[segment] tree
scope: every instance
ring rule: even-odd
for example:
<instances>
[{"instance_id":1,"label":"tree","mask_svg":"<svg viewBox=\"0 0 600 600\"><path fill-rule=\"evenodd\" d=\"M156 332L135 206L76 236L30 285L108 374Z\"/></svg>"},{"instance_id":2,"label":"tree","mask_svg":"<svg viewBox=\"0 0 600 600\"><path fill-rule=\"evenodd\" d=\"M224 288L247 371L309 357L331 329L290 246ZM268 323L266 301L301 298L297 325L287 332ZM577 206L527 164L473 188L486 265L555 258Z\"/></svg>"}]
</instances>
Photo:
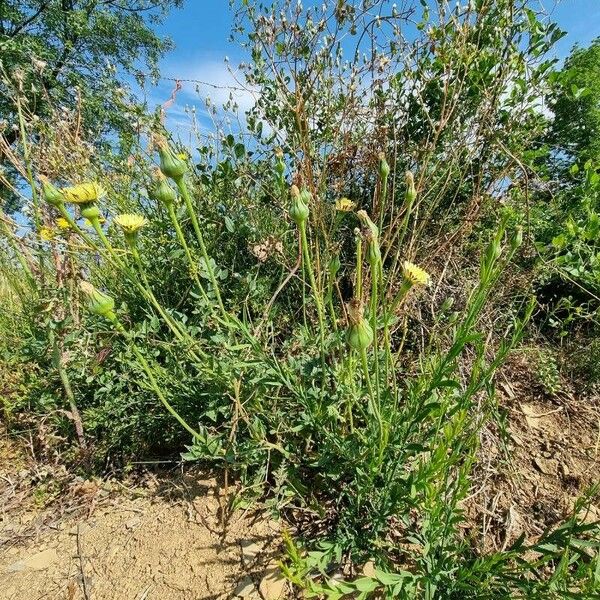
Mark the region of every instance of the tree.
<instances>
[{"instance_id":1,"label":"tree","mask_svg":"<svg viewBox=\"0 0 600 600\"><path fill-rule=\"evenodd\" d=\"M553 147L557 150L561 158L565 158L570 162L577 161L583 164L589 159L596 164L600 163L600 38L596 38L588 48L575 47L565 62L565 66L560 75L558 91L551 106L555 116L551 130L551 139Z\"/></svg>"},{"instance_id":2,"label":"tree","mask_svg":"<svg viewBox=\"0 0 600 600\"><path fill-rule=\"evenodd\" d=\"M45 118L54 107L81 107L81 121L98 142L133 131L132 118L122 109L126 93L122 86L124 77L132 76L141 81L148 75L158 76L157 61L173 45L169 39L160 37L154 29L172 8L180 7L184 0L0 0L0 120L4 126L4 137L10 145L19 139L14 91L20 88L29 115ZM0 165L7 169L6 162L0 152Z\"/></svg>"}]
</instances>

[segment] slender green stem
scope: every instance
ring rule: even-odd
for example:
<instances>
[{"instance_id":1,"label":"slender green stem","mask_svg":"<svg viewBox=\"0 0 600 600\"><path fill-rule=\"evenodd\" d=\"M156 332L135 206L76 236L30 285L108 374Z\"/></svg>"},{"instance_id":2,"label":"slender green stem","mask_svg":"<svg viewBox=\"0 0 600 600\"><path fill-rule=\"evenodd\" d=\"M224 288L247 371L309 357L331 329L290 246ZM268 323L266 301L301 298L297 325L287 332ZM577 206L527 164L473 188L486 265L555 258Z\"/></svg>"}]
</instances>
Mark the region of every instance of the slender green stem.
<instances>
[{"instance_id":1,"label":"slender green stem","mask_svg":"<svg viewBox=\"0 0 600 600\"><path fill-rule=\"evenodd\" d=\"M361 365L363 370L363 372L369 393L372 403L374 399L374 392L371 380L368 363L367 352L366 348L360 350Z\"/></svg>"},{"instance_id":2,"label":"slender green stem","mask_svg":"<svg viewBox=\"0 0 600 600\"><path fill-rule=\"evenodd\" d=\"M102 249L89 235L78 226L64 205L59 205L58 208L61 214L68 222L70 226L91 248L105 257L111 264L125 273L145 299L151 303L167 324L179 341L186 337L193 342L194 340L185 334L160 304L151 292L139 283L136 276L114 251L108 239L103 234L101 237L106 253Z\"/></svg>"},{"instance_id":3,"label":"slender green stem","mask_svg":"<svg viewBox=\"0 0 600 600\"><path fill-rule=\"evenodd\" d=\"M362 367L369 394L371 412L376 420L379 433L378 465L380 465L382 460L386 444L386 438L387 436L385 426L381 415L381 411L379 401L372 384L370 375L366 348L363 348L360 353Z\"/></svg>"},{"instance_id":4,"label":"slender green stem","mask_svg":"<svg viewBox=\"0 0 600 600\"><path fill-rule=\"evenodd\" d=\"M189 264L190 274L202 297L208 304L209 302L208 297L197 275L197 266L194 261L191 251L186 241L177 217L173 204L169 204L168 209L169 215L176 232L178 240L185 252Z\"/></svg>"},{"instance_id":5,"label":"slender green stem","mask_svg":"<svg viewBox=\"0 0 600 600\"><path fill-rule=\"evenodd\" d=\"M362 300L362 239L360 236L357 238L356 259L356 287L354 296L360 303Z\"/></svg>"},{"instance_id":6,"label":"slender green stem","mask_svg":"<svg viewBox=\"0 0 600 600\"><path fill-rule=\"evenodd\" d=\"M325 345L324 338L325 334L324 313L322 299L318 290L311 261L306 232L306 223L302 222L299 227L300 229L301 239L303 258L309 278L313 296L317 309L319 324L319 331L321 354L322 363L324 368L325 360Z\"/></svg>"},{"instance_id":7,"label":"slender green stem","mask_svg":"<svg viewBox=\"0 0 600 600\"><path fill-rule=\"evenodd\" d=\"M52 329L49 328L48 339L52 348L52 361L55 368L59 375L69 405L70 411L75 428L80 447L85 448L85 442L83 426L81 416L77 406L75 398L66 369L63 364L62 359L61 345L59 340Z\"/></svg>"},{"instance_id":8,"label":"slender green stem","mask_svg":"<svg viewBox=\"0 0 600 600\"><path fill-rule=\"evenodd\" d=\"M136 345L128 331L124 328L114 313L107 316L118 331L126 337L131 344L131 348L143 369L146 373L151 386L154 391L166 409L180 424L187 431L195 438L201 438L200 434L187 423L172 406L169 402L159 386L147 361Z\"/></svg>"},{"instance_id":9,"label":"slender green stem","mask_svg":"<svg viewBox=\"0 0 600 600\"><path fill-rule=\"evenodd\" d=\"M183 198L195 232L206 267L210 279L213 286L217 301L225 319L228 319L229 315L225 309L221 296L219 286L208 253L207 249L192 202L187 186L183 177L176 180L176 184Z\"/></svg>"},{"instance_id":10,"label":"slender green stem","mask_svg":"<svg viewBox=\"0 0 600 600\"><path fill-rule=\"evenodd\" d=\"M381 177L381 190L380 203L379 226L379 231L382 232L385 203L387 196L387 189L388 175Z\"/></svg>"},{"instance_id":11,"label":"slender green stem","mask_svg":"<svg viewBox=\"0 0 600 600\"><path fill-rule=\"evenodd\" d=\"M371 282L372 286L371 297L370 315L371 321L371 326L373 333L373 344L375 368L375 386L377 403L380 404L380 384L379 361L379 346L378 341L377 318L378 296L378 282L379 278L378 261L371 261Z\"/></svg>"}]
</instances>

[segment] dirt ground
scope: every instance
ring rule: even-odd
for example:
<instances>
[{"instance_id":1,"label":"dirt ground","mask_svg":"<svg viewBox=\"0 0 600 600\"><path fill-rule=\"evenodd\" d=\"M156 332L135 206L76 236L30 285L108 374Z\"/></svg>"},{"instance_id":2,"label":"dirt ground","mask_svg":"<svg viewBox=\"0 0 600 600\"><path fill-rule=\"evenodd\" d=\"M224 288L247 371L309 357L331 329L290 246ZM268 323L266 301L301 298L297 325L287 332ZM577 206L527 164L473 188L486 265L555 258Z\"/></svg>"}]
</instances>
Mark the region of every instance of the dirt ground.
<instances>
[{"instance_id":1,"label":"dirt ground","mask_svg":"<svg viewBox=\"0 0 600 600\"><path fill-rule=\"evenodd\" d=\"M505 549L524 532L531 542L546 530L572 515L576 499L600 481L600 398L597 393L585 392L567 381L561 381L561 390L551 395L546 393L532 372L525 357L514 354L498 373L496 384L499 413L504 416L504 432L495 423L483 430L481 438L480 459L474 475L475 484L472 492L464 504L469 520L477 530L477 534L471 538L478 540L481 552ZM589 509L578 516L588 522L600 521L600 497L596 494Z\"/></svg>"},{"instance_id":2,"label":"dirt ground","mask_svg":"<svg viewBox=\"0 0 600 600\"><path fill-rule=\"evenodd\" d=\"M67 493L47 508L38 508L52 491L33 492L32 480L44 476L17 464L24 457L16 455L0 468L0 494L4 501L0 522L0 599L5 600L214 600L233 598L277 600L285 595L285 583L278 573L276 561L280 553L281 525L266 514L236 511L223 523L221 519L223 501L222 490L215 479L202 479L193 473L161 479L148 474L131 488L120 482L80 481L71 484ZM21 467L15 475L14 464ZM6 459L7 449L5 442L3 450Z\"/></svg>"},{"instance_id":3,"label":"dirt ground","mask_svg":"<svg viewBox=\"0 0 600 600\"><path fill-rule=\"evenodd\" d=\"M279 600L290 595L276 565L281 553L281 525L265 513L238 510L223 521L224 492L217 480L193 471L146 471L129 479L79 480L58 464L49 467L31 459L26 445L0 433L0 600L224 600L232 597L253 600ZM571 514L576 499L600 478L600 399L597 394L583 393L564 381L561 391L548 396L533 375L524 357L515 356L503 367L496 380L498 408L505 425L491 424L482 431L479 463L475 469L473 490L463 504L467 518L465 533L482 552L506 548L524 532L530 541ZM597 495L583 518L589 521L600 520L600 503Z\"/></svg>"}]
</instances>

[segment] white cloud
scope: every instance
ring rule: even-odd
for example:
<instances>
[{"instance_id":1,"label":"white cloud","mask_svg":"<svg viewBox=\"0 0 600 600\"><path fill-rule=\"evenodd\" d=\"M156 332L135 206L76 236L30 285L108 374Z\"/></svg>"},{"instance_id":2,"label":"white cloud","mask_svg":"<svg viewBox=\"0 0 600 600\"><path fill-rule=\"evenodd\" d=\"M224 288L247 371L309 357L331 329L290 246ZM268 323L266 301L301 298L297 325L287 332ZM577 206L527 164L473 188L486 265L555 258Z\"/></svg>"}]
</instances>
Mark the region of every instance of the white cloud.
<instances>
[{"instance_id":1,"label":"white cloud","mask_svg":"<svg viewBox=\"0 0 600 600\"><path fill-rule=\"evenodd\" d=\"M162 71L161 82L153 98L161 97L159 104L166 102L175 86L175 80L180 80L182 88L176 93L175 101L167 110L167 117L170 125L192 127L192 110L195 111L196 121L203 125L209 125L211 118L206 102L208 98L211 107L215 107L218 120L227 116L222 106L230 102L237 105L240 120L244 121L244 113L255 105L258 93L245 84L243 73L223 61L204 58L183 63L179 62L166 65Z\"/></svg>"}]
</instances>

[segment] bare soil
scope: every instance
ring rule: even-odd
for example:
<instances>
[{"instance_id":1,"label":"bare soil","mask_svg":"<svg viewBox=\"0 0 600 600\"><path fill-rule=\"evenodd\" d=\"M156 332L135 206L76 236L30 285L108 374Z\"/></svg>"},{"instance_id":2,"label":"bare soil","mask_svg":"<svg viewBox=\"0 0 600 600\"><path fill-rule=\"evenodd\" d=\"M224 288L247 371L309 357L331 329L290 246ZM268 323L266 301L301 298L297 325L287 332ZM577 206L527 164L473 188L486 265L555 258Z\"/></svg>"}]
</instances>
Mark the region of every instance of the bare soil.
<instances>
[{"instance_id":1,"label":"bare soil","mask_svg":"<svg viewBox=\"0 0 600 600\"><path fill-rule=\"evenodd\" d=\"M235 598L278 600L288 593L276 566L281 554L281 525L264 512L223 511L229 497L216 479L194 471L147 472L130 479L87 480L75 479L59 463L49 467L31 459L27 446L0 434L0 600L201 600ZM504 416L504 425L491 424L482 431L480 456L471 493L464 503L467 519L465 532L481 552L504 549L524 533L530 542L571 514L577 498L600 479L600 398L563 382L560 393L546 394L523 355L515 355L503 368L496 380L499 412ZM588 521L600 521L600 498L596 496L582 518Z\"/></svg>"},{"instance_id":2,"label":"bare soil","mask_svg":"<svg viewBox=\"0 0 600 600\"><path fill-rule=\"evenodd\" d=\"M194 472L161 478L148 474L132 487L117 481L74 481L53 502L46 496L52 493L47 487L35 485L35 480L46 476L26 468L26 460L4 440L3 464L0 468L0 495L4 501L0 524L0 599L5 600L216 600L240 597L252 600L270 596L274 600L284 595L284 583L274 572L280 552L280 524L265 513L237 511L225 514L223 489L214 478L204 479ZM48 501L46 509L39 506Z\"/></svg>"},{"instance_id":3,"label":"bare soil","mask_svg":"<svg viewBox=\"0 0 600 600\"><path fill-rule=\"evenodd\" d=\"M465 503L469 521L477 531L471 538L478 540L482 552L505 549L524 533L528 541L534 541L548 528L556 525L573 514L576 500L600 481L600 398L597 394L577 389L573 382L561 381L561 391L551 395L546 393L523 355L514 354L499 373L496 382L499 413L504 417L504 428L492 424L482 432L480 458L475 474L473 491ZM589 507L578 517L587 522L600 521L600 496L596 493Z\"/></svg>"}]
</instances>

